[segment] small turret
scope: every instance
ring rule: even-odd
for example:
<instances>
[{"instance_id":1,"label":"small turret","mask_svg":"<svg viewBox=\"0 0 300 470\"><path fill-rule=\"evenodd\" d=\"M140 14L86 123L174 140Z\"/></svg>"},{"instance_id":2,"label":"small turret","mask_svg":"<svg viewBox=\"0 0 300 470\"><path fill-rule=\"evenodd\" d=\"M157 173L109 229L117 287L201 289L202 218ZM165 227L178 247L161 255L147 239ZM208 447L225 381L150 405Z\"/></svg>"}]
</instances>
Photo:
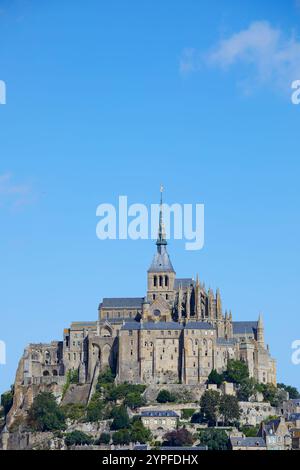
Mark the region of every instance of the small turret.
<instances>
[{"instance_id":1,"label":"small turret","mask_svg":"<svg viewBox=\"0 0 300 470\"><path fill-rule=\"evenodd\" d=\"M260 314L258 319L257 328L257 343L263 347L264 347L264 328L262 314Z\"/></svg>"}]
</instances>

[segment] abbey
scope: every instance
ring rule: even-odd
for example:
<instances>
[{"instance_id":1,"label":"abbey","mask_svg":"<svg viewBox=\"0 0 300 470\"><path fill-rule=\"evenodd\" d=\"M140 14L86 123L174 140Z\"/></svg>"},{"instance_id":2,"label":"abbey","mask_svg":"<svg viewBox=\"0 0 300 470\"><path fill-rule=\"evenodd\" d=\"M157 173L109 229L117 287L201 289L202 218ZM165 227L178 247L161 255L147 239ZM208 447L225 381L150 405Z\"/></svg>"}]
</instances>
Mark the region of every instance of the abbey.
<instances>
[{"instance_id":1,"label":"abbey","mask_svg":"<svg viewBox=\"0 0 300 470\"><path fill-rule=\"evenodd\" d=\"M222 372L226 367L228 359L240 359L247 363L251 377L262 383L276 383L276 365L264 340L264 328L261 315L257 321L233 321L231 312L223 312L220 290L214 292L197 279L187 278L177 278L167 250L167 244L163 221L162 201L160 204L159 227L155 253L151 264L147 272L147 292L145 296L133 298L104 298L99 306L99 315L96 321L73 322L69 328L65 329L63 341L53 342L49 344L30 344L25 351L19 375L20 382L27 385L64 381L69 370L79 370L79 383L86 384L89 396L93 391L100 371L109 366L116 372L116 382L124 382L150 384L179 383L191 385L205 383L212 369Z\"/></svg>"}]
</instances>

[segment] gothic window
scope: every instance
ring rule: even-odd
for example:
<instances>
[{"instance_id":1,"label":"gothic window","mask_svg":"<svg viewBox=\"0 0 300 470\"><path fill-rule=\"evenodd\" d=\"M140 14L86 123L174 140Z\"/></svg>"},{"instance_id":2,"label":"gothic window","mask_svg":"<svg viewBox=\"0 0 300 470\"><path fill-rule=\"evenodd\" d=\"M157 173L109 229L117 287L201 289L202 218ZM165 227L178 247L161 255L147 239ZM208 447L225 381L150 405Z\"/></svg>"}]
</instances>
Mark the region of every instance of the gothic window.
<instances>
[{"instance_id":1,"label":"gothic window","mask_svg":"<svg viewBox=\"0 0 300 470\"><path fill-rule=\"evenodd\" d=\"M131 350L131 357L133 354L133 350Z\"/></svg>"},{"instance_id":2,"label":"gothic window","mask_svg":"<svg viewBox=\"0 0 300 470\"><path fill-rule=\"evenodd\" d=\"M159 286L162 287L163 285L163 277L161 276L159 276Z\"/></svg>"},{"instance_id":3,"label":"gothic window","mask_svg":"<svg viewBox=\"0 0 300 470\"><path fill-rule=\"evenodd\" d=\"M45 354L45 362L46 364L50 364L51 362L51 356L49 351L46 351Z\"/></svg>"},{"instance_id":4,"label":"gothic window","mask_svg":"<svg viewBox=\"0 0 300 470\"><path fill-rule=\"evenodd\" d=\"M166 295L166 299L167 301L169 297L167 293Z\"/></svg>"},{"instance_id":5,"label":"gothic window","mask_svg":"<svg viewBox=\"0 0 300 470\"><path fill-rule=\"evenodd\" d=\"M155 288L157 285L157 276L154 276L153 280L153 284Z\"/></svg>"},{"instance_id":6,"label":"gothic window","mask_svg":"<svg viewBox=\"0 0 300 470\"><path fill-rule=\"evenodd\" d=\"M156 297L154 293L153 295L153 299L154 301Z\"/></svg>"},{"instance_id":7,"label":"gothic window","mask_svg":"<svg viewBox=\"0 0 300 470\"><path fill-rule=\"evenodd\" d=\"M58 374L57 370L53 370L53 376L57 376Z\"/></svg>"},{"instance_id":8,"label":"gothic window","mask_svg":"<svg viewBox=\"0 0 300 470\"><path fill-rule=\"evenodd\" d=\"M43 376L49 376L49 372L48 371L44 371L43 374Z\"/></svg>"},{"instance_id":9,"label":"gothic window","mask_svg":"<svg viewBox=\"0 0 300 470\"><path fill-rule=\"evenodd\" d=\"M169 283L169 281L168 276L165 276L165 286L168 287Z\"/></svg>"}]
</instances>

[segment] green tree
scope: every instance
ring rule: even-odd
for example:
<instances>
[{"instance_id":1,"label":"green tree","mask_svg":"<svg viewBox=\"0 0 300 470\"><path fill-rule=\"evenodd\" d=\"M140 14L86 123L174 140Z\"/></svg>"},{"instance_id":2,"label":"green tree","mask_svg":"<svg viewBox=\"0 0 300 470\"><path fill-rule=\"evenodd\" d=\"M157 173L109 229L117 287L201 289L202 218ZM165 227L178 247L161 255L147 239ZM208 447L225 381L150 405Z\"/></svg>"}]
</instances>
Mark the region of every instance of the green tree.
<instances>
[{"instance_id":1,"label":"green tree","mask_svg":"<svg viewBox=\"0 0 300 470\"><path fill-rule=\"evenodd\" d=\"M6 416L9 412L13 404L14 391L14 387L12 385L11 388L9 391L5 392L1 395L1 406L3 407L4 411L4 416Z\"/></svg>"},{"instance_id":2,"label":"green tree","mask_svg":"<svg viewBox=\"0 0 300 470\"><path fill-rule=\"evenodd\" d=\"M218 373L215 369L214 370L213 368L208 377L208 384L213 384L218 385L218 386L222 384L223 380L223 375Z\"/></svg>"},{"instance_id":3,"label":"green tree","mask_svg":"<svg viewBox=\"0 0 300 470\"><path fill-rule=\"evenodd\" d=\"M244 426L239 430L247 437L256 437L258 433L259 429L259 426Z\"/></svg>"},{"instance_id":4,"label":"green tree","mask_svg":"<svg viewBox=\"0 0 300 470\"><path fill-rule=\"evenodd\" d=\"M101 434L98 440L99 445L100 444L103 444L108 445L110 442L110 434L105 432L101 433Z\"/></svg>"},{"instance_id":5,"label":"green tree","mask_svg":"<svg viewBox=\"0 0 300 470\"><path fill-rule=\"evenodd\" d=\"M162 389L158 394L156 400L158 403L162 403L173 402L177 399L176 398L172 393L165 389Z\"/></svg>"},{"instance_id":6,"label":"green tree","mask_svg":"<svg viewBox=\"0 0 300 470\"><path fill-rule=\"evenodd\" d=\"M113 442L113 444L118 445L125 445L130 443L131 442L131 438L130 431L127 429L120 429L114 433L112 438Z\"/></svg>"},{"instance_id":7,"label":"green tree","mask_svg":"<svg viewBox=\"0 0 300 470\"><path fill-rule=\"evenodd\" d=\"M97 391L92 398L86 409L86 417L87 421L91 422L95 422L100 420L103 419L105 410L105 403L101 398L101 397Z\"/></svg>"},{"instance_id":8,"label":"green tree","mask_svg":"<svg viewBox=\"0 0 300 470\"><path fill-rule=\"evenodd\" d=\"M118 430L122 429L129 428L130 422L130 420L125 406L118 406L113 409L112 412L113 421L111 425L111 429L114 430Z\"/></svg>"},{"instance_id":9,"label":"green tree","mask_svg":"<svg viewBox=\"0 0 300 470\"><path fill-rule=\"evenodd\" d=\"M249 378L249 372L247 364L245 362L238 360L234 360L232 359L228 361L227 365L227 369L224 373L224 378L229 382L240 384L246 379Z\"/></svg>"},{"instance_id":10,"label":"green tree","mask_svg":"<svg viewBox=\"0 0 300 470\"><path fill-rule=\"evenodd\" d=\"M254 379L252 378L245 378L240 384L237 390L237 396L240 402L241 401L249 401L249 398L255 393L256 387L256 383Z\"/></svg>"},{"instance_id":11,"label":"green tree","mask_svg":"<svg viewBox=\"0 0 300 470\"><path fill-rule=\"evenodd\" d=\"M205 391L201 398L200 403L200 411L210 426L216 424L218 420L219 409L220 401L220 394L216 391L212 390L208 390L206 391Z\"/></svg>"},{"instance_id":12,"label":"green tree","mask_svg":"<svg viewBox=\"0 0 300 470\"><path fill-rule=\"evenodd\" d=\"M130 429L131 442L138 442L142 444L144 444L150 441L152 437L151 432L150 430L145 427L144 426L140 418L136 419L133 419Z\"/></svg>"},{"instance_id":13,"label":"green tree","mask_svg":"<svg viewBox=\"0 0 300 470\"><path fill-rule=\"evenodd\" d=\"M289 393L289 398L292 399L296 399L300 398L300 394L296 387L290 386L291 385L286 385L282 383L278 383L277 386L280 389L282 389Z\"/></svg>"},{"instance_id":14,"label":"green tree","mask_svg":"<svg viewBox=\"0 0 300 470\"><path fill-rule=\"evenodd\" d=\"M66 434L65 439L65 444L68 446L79 445L92 444L92 437L83 432L78 430Z\"/></svg>"},{"instance_id":15,"label":"green tree","mask_svg":"<svg viewBox=\"0 0 300 470\"><path fill-rule=\"evenodd\" d=\"M78 421L82 419L85 415L86 411L86 409L84 405L80 403L71 403L61 407L61 409L66 419L70 419L72 421Z\"/></svg>"},{"instance_id":16,"label":"green tree","mask_svg":"<svg viewBox=\"0 0 300 470\"><path fill-rule=\"evenodd\" d=\"M232 395L223 395L220 400L219 411L223 418L223 422L227 425L239 420L240 414L240 410L237 397L236 397Z\"/></svg>"},{"instance_id":17,"label":"green tree","mask_svg":"<svg viewBox=\"0 0 300 470\"><path fill-rule=\"evenodd\" d=\"M272 406L279 406L279 405L282 400L281 391L273 384L258 384L257 386L257 390L261 392L263 394L264 400L265 401L269 402Z\"/></svg>"},{"instance_id":18,"label":"green tree","mask_svg":"<svg viewBox=\"0 0 300 470\"><path fill-rule=\"evenodd\" d=\"M201 445L206 445L208 448L208 450L227 450L228 448L228 437L225 431L224 430L216 429L207 429L205 430L201 430L199 434L199 438L201 443Z\"/></svg>"},{"instance_id":19,"label":"green tree","mask_svg":"<svg viewBox=\"0 0 300 470\"><path fill-rule=\"evenodd\" d=\"M142 406L146 404L146 400L142 397L140 393L136 392L130 392L126 397L124 400L124 404L130 408L135 409Z\"/></svg>"},{"instance_id":20,"label":"green tree","mask_svg":"<svg viewBox=\"0 0 300 470\"><path fill-rule=\"evenodd\" d=\"M98 392L103 388L107 388L114 384L115 379L115 375L109 366L101 372L100 373L97 380L96 391L98 391Z\"/></svg>"},{"instance_id":21,"label":"green tree","mask_svg":"<svg viewBox=\"0 0 300 470\"><path fill-rule=\"evenodd\" d=\"M181 429L174 430L169 432L165 434L164 439L164 445L167 446L192 446L193 444L193 437L191 433L186 429L184 428L179 428Z\"/></svg>"},{"instance_id":22,"label":"green tree","mask_svg":"<svg viewBox=\"0 0 300 470\"><path fill-rule=\"evenodd\" d=\"M28 414L29 422L33 429L44 432L45 431L49 431L60 430L65 428L65 416L62 410L58 406L54 396L50 393L46 392L42 392L35 398L31 407Z\"/></svg>"}]
</instances>

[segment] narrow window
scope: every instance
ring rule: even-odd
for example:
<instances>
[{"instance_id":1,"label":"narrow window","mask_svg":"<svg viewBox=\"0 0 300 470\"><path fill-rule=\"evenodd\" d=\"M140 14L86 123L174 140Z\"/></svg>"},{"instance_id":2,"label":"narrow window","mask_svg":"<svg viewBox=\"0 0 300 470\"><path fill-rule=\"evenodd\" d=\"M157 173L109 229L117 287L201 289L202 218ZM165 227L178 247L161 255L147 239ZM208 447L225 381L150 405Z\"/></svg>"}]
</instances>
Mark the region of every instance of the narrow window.
<instances>
[{"instance_id":1,"label":"narrow window","mask_svg":"<svg viewBox=\"0 0 300 470\"><path fill-rule=\"evenodd\" d=\"M168 277L169 276L165 276L165 286L168 287L168 281L169 283Z\"/></svg>"}]
</instances>

